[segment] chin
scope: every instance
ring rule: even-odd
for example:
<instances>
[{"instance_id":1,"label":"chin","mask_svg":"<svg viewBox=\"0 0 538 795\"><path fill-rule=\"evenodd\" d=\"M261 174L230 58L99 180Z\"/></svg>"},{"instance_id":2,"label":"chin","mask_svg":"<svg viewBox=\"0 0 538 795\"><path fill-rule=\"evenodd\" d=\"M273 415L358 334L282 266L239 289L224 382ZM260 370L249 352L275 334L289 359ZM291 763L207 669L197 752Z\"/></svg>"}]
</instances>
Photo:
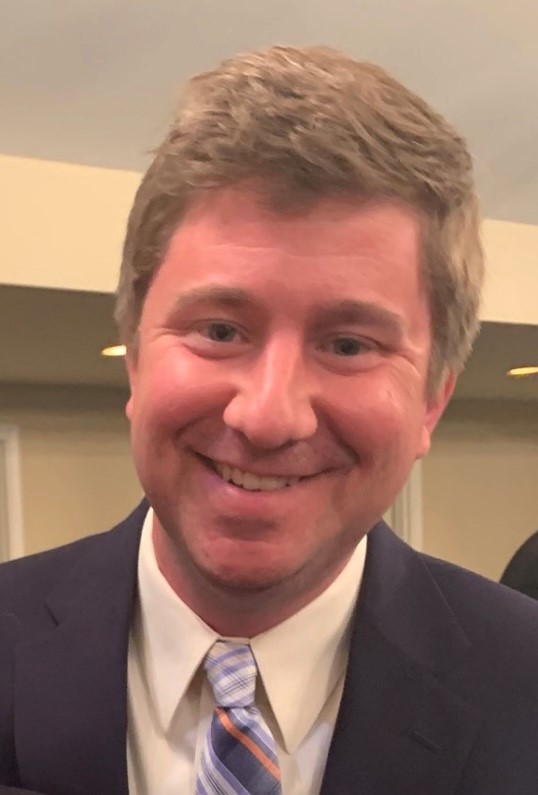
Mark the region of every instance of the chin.
<instances>
[{"instance_id":1,"label":"chin","mask_svg":"<svg viewBox=\"0 0 538 795\"><path fill-rule=\"evenodd\" d=\"M207 580L215 587L231 592L246 592L250 593L270 590L279 585L287 578L280 567L266 565L260 566L258 561L258 565L238 565L237 560L231 563L219 562L214 562L200 566L199 569Z\"/></svg>"}]
</instances>

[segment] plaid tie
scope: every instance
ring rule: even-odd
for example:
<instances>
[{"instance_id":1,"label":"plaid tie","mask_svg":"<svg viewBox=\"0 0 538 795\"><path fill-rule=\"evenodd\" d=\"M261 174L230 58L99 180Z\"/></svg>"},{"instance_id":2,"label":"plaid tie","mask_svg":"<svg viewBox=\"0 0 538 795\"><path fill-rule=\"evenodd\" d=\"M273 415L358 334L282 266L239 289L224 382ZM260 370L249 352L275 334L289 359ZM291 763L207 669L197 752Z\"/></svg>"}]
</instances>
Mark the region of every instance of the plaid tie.
<instances>
[{"instance_id":1,"label":"plaid tie","mask_svg":"<svg viewBox=\"0 0 538 795\"><path fill-rule=\"evenodd\" d=\"M213 690L216 706L203 751L196 786L196 795L281 795L280 773L273 736L254 703L257 667L249 646L239 646L217 641L208 654L204 666Z\"/></svg>"}]
</instances>

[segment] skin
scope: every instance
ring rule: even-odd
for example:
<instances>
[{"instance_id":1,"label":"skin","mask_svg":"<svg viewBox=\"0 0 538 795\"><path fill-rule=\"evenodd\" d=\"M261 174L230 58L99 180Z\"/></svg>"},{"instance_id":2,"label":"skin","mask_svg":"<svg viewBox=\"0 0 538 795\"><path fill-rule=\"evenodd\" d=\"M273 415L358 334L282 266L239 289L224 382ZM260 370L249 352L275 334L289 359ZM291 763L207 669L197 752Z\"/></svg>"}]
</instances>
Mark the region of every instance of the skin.
<instances>
[{"instance_id":1,"label":"skin","mask_svg":"<svg viewBox=\"0 0 538 795\"><path fill-rule=\"evenodd\" d=\"M279 214L264 208L251 188L220 190L194 203L180 224L148 292L142 312L137 348L127 354L131 396L127 406L136 468L143 487L155 511L153 537L158 566L174 591L209 625L224 635L254 636L289 617L323 591L342 570L360 539L371 529L395 499L416 460L428 452L432 432L452 392L455 380L449 376L435 399L427 399L425 389L431 343L429 310L419 277L420 220L412 208L394 203L360 204L326 197L304 212ZM213 462L226 463L259 475L302 478L298 484L272 492L248 491L226 482L214 471Z\"/></svg>"}]
</instances>

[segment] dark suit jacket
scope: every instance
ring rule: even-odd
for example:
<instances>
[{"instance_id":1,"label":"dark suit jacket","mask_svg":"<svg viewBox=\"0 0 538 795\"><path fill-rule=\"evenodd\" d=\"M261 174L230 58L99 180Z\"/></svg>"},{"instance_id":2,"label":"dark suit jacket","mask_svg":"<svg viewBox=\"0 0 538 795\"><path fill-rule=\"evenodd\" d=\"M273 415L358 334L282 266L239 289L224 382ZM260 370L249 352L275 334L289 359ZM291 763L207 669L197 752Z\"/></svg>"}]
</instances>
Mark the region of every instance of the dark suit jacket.
<instances>
[{"instance_id":1,"label":"dark suit jacket","mask_svg":"<svg viewBox=\"0 0 538 795\"><path fill-rule=\"evenodd\" d=\"M325 774L322 795L537 795L538 779L538 605L530 599L453 566L413 552L381 523L371 531L362 588L354 620L346 683ZM0 783L32 788L50 795L127 795L126 746L126 666L129 625L136 588L136 568L139 537L146 506L142 504L127 520L108 533L85 539L63 548L3 565L0 569Z\"/></svg>"}]
</instances>

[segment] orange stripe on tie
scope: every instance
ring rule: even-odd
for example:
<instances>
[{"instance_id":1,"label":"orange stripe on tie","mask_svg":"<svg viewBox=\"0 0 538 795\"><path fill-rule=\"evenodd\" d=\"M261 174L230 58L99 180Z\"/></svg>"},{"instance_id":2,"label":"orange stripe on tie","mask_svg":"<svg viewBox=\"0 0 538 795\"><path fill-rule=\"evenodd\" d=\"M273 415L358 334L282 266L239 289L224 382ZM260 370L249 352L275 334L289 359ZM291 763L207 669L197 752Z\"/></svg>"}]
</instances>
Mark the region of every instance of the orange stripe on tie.
<instances>
[{"instance_id":1,"label":"orange stripe on tie","mask_svg":"<svg viewBox=\"0 0 538 795\"><path fill-rule=\"evenodd\" d=\"M232 723L224 710L217 707L216 711L220 721L226 731L245 746L251 753L278 782L281 779L279 767L272 762L264 753L259 746L243 733Z\"/></svg>"}]
</instances>

